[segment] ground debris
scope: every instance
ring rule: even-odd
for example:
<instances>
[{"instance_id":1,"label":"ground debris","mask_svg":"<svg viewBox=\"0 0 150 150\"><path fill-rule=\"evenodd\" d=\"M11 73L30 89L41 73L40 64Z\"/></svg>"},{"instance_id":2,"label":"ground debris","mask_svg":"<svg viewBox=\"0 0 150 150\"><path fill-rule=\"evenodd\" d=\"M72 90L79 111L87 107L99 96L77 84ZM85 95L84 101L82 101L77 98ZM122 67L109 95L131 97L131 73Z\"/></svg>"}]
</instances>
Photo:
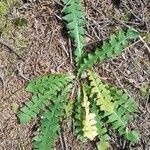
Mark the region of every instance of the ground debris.
<instances>
[{"instance_id":1,"label":"ground debris","mask_svg":"<svg viewBox=\"0 0 150 150\"><path fill-rule=\"evenodd\" d=\"M20 126L15 113L17 107L21 107L26 100L31 96L23 90L28 81L39 75L58 72L62 73L74 71L74 67L72 57L71 43L67 36L67 31L64 27L64 23L61 19L62 17L61 10L63 6L60 1L38 0L36 1L31 1L28 3L22 4L21 10L17 12L27 19L28 24L27 27L27 38L29 42L26 46L25 50L18 56L23 56L24 61L20 60L14 55L4 50L4 46L0 46L0 127L0 149L8 150L6 149L15 150L24 149L31 150L31 137L35 134L33 130L35 122L24 126ZM133 145L116 136L112 132L111 150L146 150L150 149L149 131L150 127L150 101L149 99L150 91L143 88L146 85L148 90L150 87L150 58L146 52L149 49L150 45L146 40L141 40L127 48L123 54L116 59L108 61L102 65L98 64L94 67L95 71L99 73L102 77L110 83L114 83L120 87L123 88L139 102L140 112L135 115L135 119L131 124L131 128L135 127L139 129L141 136L139 143ZM108 38L110 34L114 32L117 28L130 26L140 32L142 39L148 33L150 32L150 5L149 0L122 1L118 0L113 1L109 0L102 1L90 0L84 0L87 21L86 44L86 51L94 51L101 41ZM61 150L62 147L66 147L70 150L95 150L96 146L95 142L91 143L82 144L76 139L71 130L67 128L66 122L64 120L62 128L63 132L57 142L58 144L56 148L57 150ZM61 136L65 137L65 146L60 146L62 145ZM122 23L113 20L114 18L121 21ZM17 35L16 35L11 37L16 39ZM113 7L115 3L117 7ZM142 92L140 91L144 91L144 97Z\"/></svg>"}]
</instances>

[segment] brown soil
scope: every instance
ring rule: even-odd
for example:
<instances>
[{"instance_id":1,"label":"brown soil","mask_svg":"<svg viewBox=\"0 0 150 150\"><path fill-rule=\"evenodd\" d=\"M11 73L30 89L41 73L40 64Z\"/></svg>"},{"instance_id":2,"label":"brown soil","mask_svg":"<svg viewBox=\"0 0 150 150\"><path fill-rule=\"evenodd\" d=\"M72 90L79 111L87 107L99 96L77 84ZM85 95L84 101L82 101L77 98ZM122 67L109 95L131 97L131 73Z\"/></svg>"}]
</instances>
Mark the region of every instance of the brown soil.
<instances>
[{"instance_id":1,"label":"brown soil","mask_svg":"<svg viewBox=\"0 0 150 150\"><path fill-rule=\"evenodd\" d=\"M25 60L19 59L13 52L8 50L4 45L0 44L0 150L31 150L31 139L36 132L35 131L37 124L36 120L29 124L25 125L20 125L17 120L16 113L19 107L23 106L23 103L28 100L30 94L24 91L24 87L28 81L39 75L60 72L58 73L72 72L75 68L72 56L72 46L70 40L67 35L67 31L63 20L61 11L63 7L62 3L58 0L39 0L24 5L23 10L19 12L28 20L27 32L26 37L29 42L28 46L25 51L18 54ZM127 48L123 54L114 60L110 60L101 65L97 64L94 68L100 75L105 80L122 88L135 98L135 99L139 104L139 112L135 114L135 118L133 122L131 122L130 127L139 129L141 135L140 140L137 144L133 145L112 133L111 142L111 150L150 150L150 144L150 82L150 42L146 37L144 41L140 40ZM86 43L87 51L94 51L96 46L103 40L105 39L119 27L126 28L127 26L131 26L140 32L142 37L150 34L150 4L149 0L125 0L119 3L119 0L107 0L103 1L97 0L84 0L84 4L86 13L87 24ZM96 143L80 143L75 137L64 121L62 128L62 132L58 139L56 149L59 150L96 150ZM11 44L8 39L7 44ZM62 138L65 139L62 143Z\"/></svg>"}]
</instances>

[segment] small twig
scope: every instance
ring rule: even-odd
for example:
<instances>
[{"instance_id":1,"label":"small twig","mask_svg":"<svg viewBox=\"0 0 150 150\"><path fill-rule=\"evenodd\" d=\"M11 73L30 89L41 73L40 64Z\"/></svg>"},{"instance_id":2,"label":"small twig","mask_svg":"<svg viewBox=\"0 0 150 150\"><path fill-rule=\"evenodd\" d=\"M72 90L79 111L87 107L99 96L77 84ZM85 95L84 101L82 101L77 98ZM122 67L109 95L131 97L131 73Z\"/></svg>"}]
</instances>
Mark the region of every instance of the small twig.
<instances>
[{"instance_id":1,"label":"small twig","mask_svg":"<svg viewBox=\"0 0 150 150\"><path fill-rule=\"evenodd\" d=\"M59 40L60 44L61 44L62 48L66 54L66 55L68 59L69 55L68 53L62 40Z\"/></svg>"},{"instance_id":2,"label":"small twig","mask_svg":"<svg viewBox=\"0 0 150 150\"><path fill-rule=\"evenodd\" d=\"M77 83L75 82L73 87L74 87L72 90L70 97L72 99L73 99L77 85Z\"/></svg>"},{"instance_id":3,"label":"small twig","mask_svg":"<svg viewBox=\"0 0 150 150\"><path fill-rule=\"evenodd\" d=\"M62 21L63 20L62 17L61 17L55 13L54 15L60 20Z\"/></svg>"},{"instance_id":4,"label":"small twig","mask_svg":"<svg viewBox=\"0 0 150 150\"><path fill-rule=\"evenodd\" d=\"M68 150L69 150L68 147L67 143L67 139L65 135L62 133L64 138L65 149Z\"/></svg>"},{"instance_id":5,"label":"small twig","mask_svg":"<svg viewBox=\"0 0 150 150\"><path fill-rule=\"evenodd\" d=\"M59 134L60 136L60 141L62 149L63 150L68 150L67 142L66 141L66 136L65 138L62 130Z\"/></svg>"},{"instance_id":6,"label":"small twig","mask_svg":"<svg viewBox=\"0 0 150 150\"><path fill-rule=\"evenodd\" d=\"M124 4L124 5L128 10L129 11L130 11L133 16L141 22L143 22L142 19L139 18L128 6Z\"/></svg>"},{"instance_id":7,"label":"small twig","mask_svg":"<svg viewBox=\"0 0 150 150\"><path fill-rule=\"evenodd\" d=\"M23 89L25 86L24 84L23 86L22 86L18 89L13 92L9 95L7 97L7 95L4 97L3 98L4 102L5 101L9 99L15 94L19 91Z\"/></svg>"},{"instance_id":8,"label":"small twig","mask_svg":"<svg viewBox=\"0 0 150 150\"><path fill-rule=\"evenodd\" d=\"M55 3L63 7L64 7L64 5L58 1L56 0L54 0Z\"/></svg>"},{"instance_id":9,"label":"small twig","mask_svg":"<svg viewBox=\"0 0 150 150\"><path fill-rule=\"evenodd\" d=\"M9 51L13 52L18 58L24 61L25 61L24 58L23 58L16 52L15 51L11 46L6 43L1 40L3 39L0 39L0 44L4 46L9 49Z\"/></svg>"},{"instance_id":10,"label":"small twig","mask_svg":"<svg viewBox=\"0 0 150 150\"><path fill-rule=\"evenodd\" d=\"M141 39L138 40L124 49L125 50L126 50L132 47L138 43L141 42ZM143 39L147 38L145 37L144 35Z\"/></svg>"},{"instance_id":11,"label":"small twig","mask_svg":"<svg viewBox=\"0 0 150 150\"><path fill-rule=\"evenodd\" d=\"M134 32L139 32L133 28L132 27L128 25L124 22L113 17L111 18L118 23L123 25L124 26L128 28L132 28L132 30L136 31Z\"/></svg>"},{"instance_id":12,"label":"small twig","mask_svg":"<svg viewBox=\"0 0 150 150\"><path fill-rule=\"evenodd\" d=\"M61 13L62 13L71 1L72 0L69 0L65 5L61 11Z\"/></svg>"},{"instance_id":13,"label":"small twig","mask_svg":"<svg viewBox=\"0 0 150 150\"><path fill-rule=\"evenodd\" d=\"M118 83L123 90L127 93L127 92L123 85L120 81L117 75L116 75L115 71L111 66L110 68L111 70Z\"/></svg>"},{"instance_id":14,"label":"small twig","mask_svg":"<svg viewBox=\"0 0 150 150\"><path fill-rule=\"evenodd\" d=\"M150 54L150 48L144 40L144 37L143 39L140 35L139 38L143 43L144 45L147 49Z\"/></svg>"},{"instance_id":15,"label":"small twig","mask_svg":"<svg viewBox=\"0 0 150 150\"><path fill-rule=\"evenodd\" d=\"M150 90L148 90L148 94L145 106L146 107L148 112L150 113L150 109L148 105L150 97Z\"/></svg>"},{"instance_id":16,"label":"small twig","mask_svg":"<svg viewBox=\"0 0 150 150\"><path fill-rule=\"evenodd\" d=\"M70 59L71 64L73 64L73 54L71 46L71 42L70 37L68 42L69 44L68 43L69 47Z\"/></svg>"},{"instance_id":17,"label":"small twig","mask_svg":"<svg viewBox=\"0 0 150 150\"><path fill-rule=\"evenodd\" d=\"M59 136L61 145L61 149L64 150L65 150L64 147L63 138L61 133L60 131Z\"/></svg>"},{"instance_id":18,"label":"small twig","mask_svg":"<svg viewBox=\"0 0 150 150\"><path fill-rule=\"evenodd\" d=\"M63 40L58 41L60 42L61 46L65 53L67 57L65 59L57 68L57 70L66 62L69 57L69 55L62 41Z\"/></svg>"},{"instance_id":19,"label":"small twig","mask_svg":"<svg viewBox=\"0 0 150 150\"><path fill-rule=\"evenodd\" d=\"M21 77L26 80L29 81L30 79L24 76L22 68L23 68L23 64L21 62L20 66L18 63L17 68L17 69Z\"/></svg>"}]
</instances>

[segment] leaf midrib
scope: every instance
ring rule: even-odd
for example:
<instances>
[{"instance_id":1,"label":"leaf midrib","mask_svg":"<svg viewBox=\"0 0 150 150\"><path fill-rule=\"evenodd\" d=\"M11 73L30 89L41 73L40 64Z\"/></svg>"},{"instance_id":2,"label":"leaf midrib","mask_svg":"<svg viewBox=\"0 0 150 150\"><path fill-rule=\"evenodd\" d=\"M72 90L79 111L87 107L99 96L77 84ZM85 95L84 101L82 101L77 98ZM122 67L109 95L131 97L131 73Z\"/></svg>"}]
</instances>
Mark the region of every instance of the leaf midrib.
<instances>
[{"instance_id":1,"label":"leaf midrib","mask_svg":"<svg viewBox=\"0 0 150 150\"><path fill-rule=\"evenodd\" d=\"M75 9L73 9L73 15L75 22L76 38L77 38L77 49L79 53L78 52L79 56L79 62L77 63L80 63L80 60L82 56L82 47L80 43L80 39L79 35L80 37L79 31L79 27L77 22L77 18L75 14L76 14L75 11Z\"/></svg>"},{"instance_id":2,"label":"leaf midrib","mask_svg":"<svg viewBox=\"0 0 150 150\"><path fill-rule=\"evenodd\" d=\"M97 90L99 94L101 94L99 88L97 84L94 76L93 73L90 73L92 78L93 78L93 81ZM107 106L111 109L109 105ZM106 110L105 109L105 111L106 111Z\"/></svg>"},{"instance_id":3,"label":"leaf midrib","mask_svg":"<svg viewBox=\"0 0 150 150\"><path fill-rule=\"evenodd\" d=\"M54 118L54 115L56 111L61 100L59 100L55 105L54 111L52 111L52 114L51 117L52 115L51 120ZM43 134L46 136L49 131L50 131L51 125L49 125L46 129L45 133L47 134ZM45 140L43 144L44 145L46 145L42 147L46 147L47 143L47 139L45 137ZM49 120L49 119L48 118L48 120Z\"/></svg>"}]
</instances>

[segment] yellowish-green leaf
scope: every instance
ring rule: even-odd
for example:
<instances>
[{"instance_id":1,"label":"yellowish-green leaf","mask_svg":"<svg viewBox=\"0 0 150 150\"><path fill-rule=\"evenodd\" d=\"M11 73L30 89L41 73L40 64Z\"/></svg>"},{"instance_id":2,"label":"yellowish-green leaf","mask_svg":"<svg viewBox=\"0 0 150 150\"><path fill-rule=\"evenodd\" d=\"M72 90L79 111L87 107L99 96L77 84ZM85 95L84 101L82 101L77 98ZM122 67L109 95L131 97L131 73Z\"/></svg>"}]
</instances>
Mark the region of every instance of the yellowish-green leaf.
<instances>
[{"instance_id":1,"label":"yellowish-green leaf","mask_svg":"<svg viewBox=\"0 0 150 150\"><path fill-rule=\"evenodd\" d=\"M90 139L91 140L93 140L98 134L96 124L97 123L96 120L96 115L94 113L90 113L89 109L90 103L88 100L88 98L84 85L83 86L83 101L82 106L83 106L85 110L85 116L86 114L85 119L84 121L83 119L83 128L84 136Z\"/></svg>"},{"instance_id":2,"label":"yellowish-green leaf","mask_svg":"<svg viewBox=\"0 0 150 150\"><path fill-rule=\"evenodd\" d=\"M85 114L89 116L87 117L86 118L83 122L84 128L83 127L84 136L90 139L91 140L92 140L98 135L96 125L95 114L93 113L87 113L89 114Z\"/></svg>"},{"instance_id":3,"label":"yellowish-green leaf","mask_svg":"<svg viewBox=\"0 0 150 150\"><path fill-rule=\"evenodd\" d=\"M114 103L112 102L112 98L110 94L110 93L109 89L108 91L105 84L103 83L102 82L98 77L96 74L91 71L88 71L89 79L91 82L90 84L92 88L91 93L91 95L96 94L96 103L99 107L100 105L100 109L107 112L113 112L114 107Z\"/></svg>"},{"instance_id":4,"label":"yellowish-green leaf","mask_svg":"<svg viewBox=\"0 0 150 150\"><path fill-rule=\"evenodd\" d=\"M65 105L65 110L67 122L69 128L71 128L72 120L73 106L73 101L72 100L68 100L68 101Z\"/></svg>"},{"instance_id":5,"label":"yellowish-green leaf","mask_svg":"<svg viewBox=\"0 0 150 150\"><path fill-rule=\"evenodd\" d=\"M107 150L109 146L109 143L105 141L100 141L102 142L98 143L97 148L99 150Z\"/></svg>"}]
</instances>

